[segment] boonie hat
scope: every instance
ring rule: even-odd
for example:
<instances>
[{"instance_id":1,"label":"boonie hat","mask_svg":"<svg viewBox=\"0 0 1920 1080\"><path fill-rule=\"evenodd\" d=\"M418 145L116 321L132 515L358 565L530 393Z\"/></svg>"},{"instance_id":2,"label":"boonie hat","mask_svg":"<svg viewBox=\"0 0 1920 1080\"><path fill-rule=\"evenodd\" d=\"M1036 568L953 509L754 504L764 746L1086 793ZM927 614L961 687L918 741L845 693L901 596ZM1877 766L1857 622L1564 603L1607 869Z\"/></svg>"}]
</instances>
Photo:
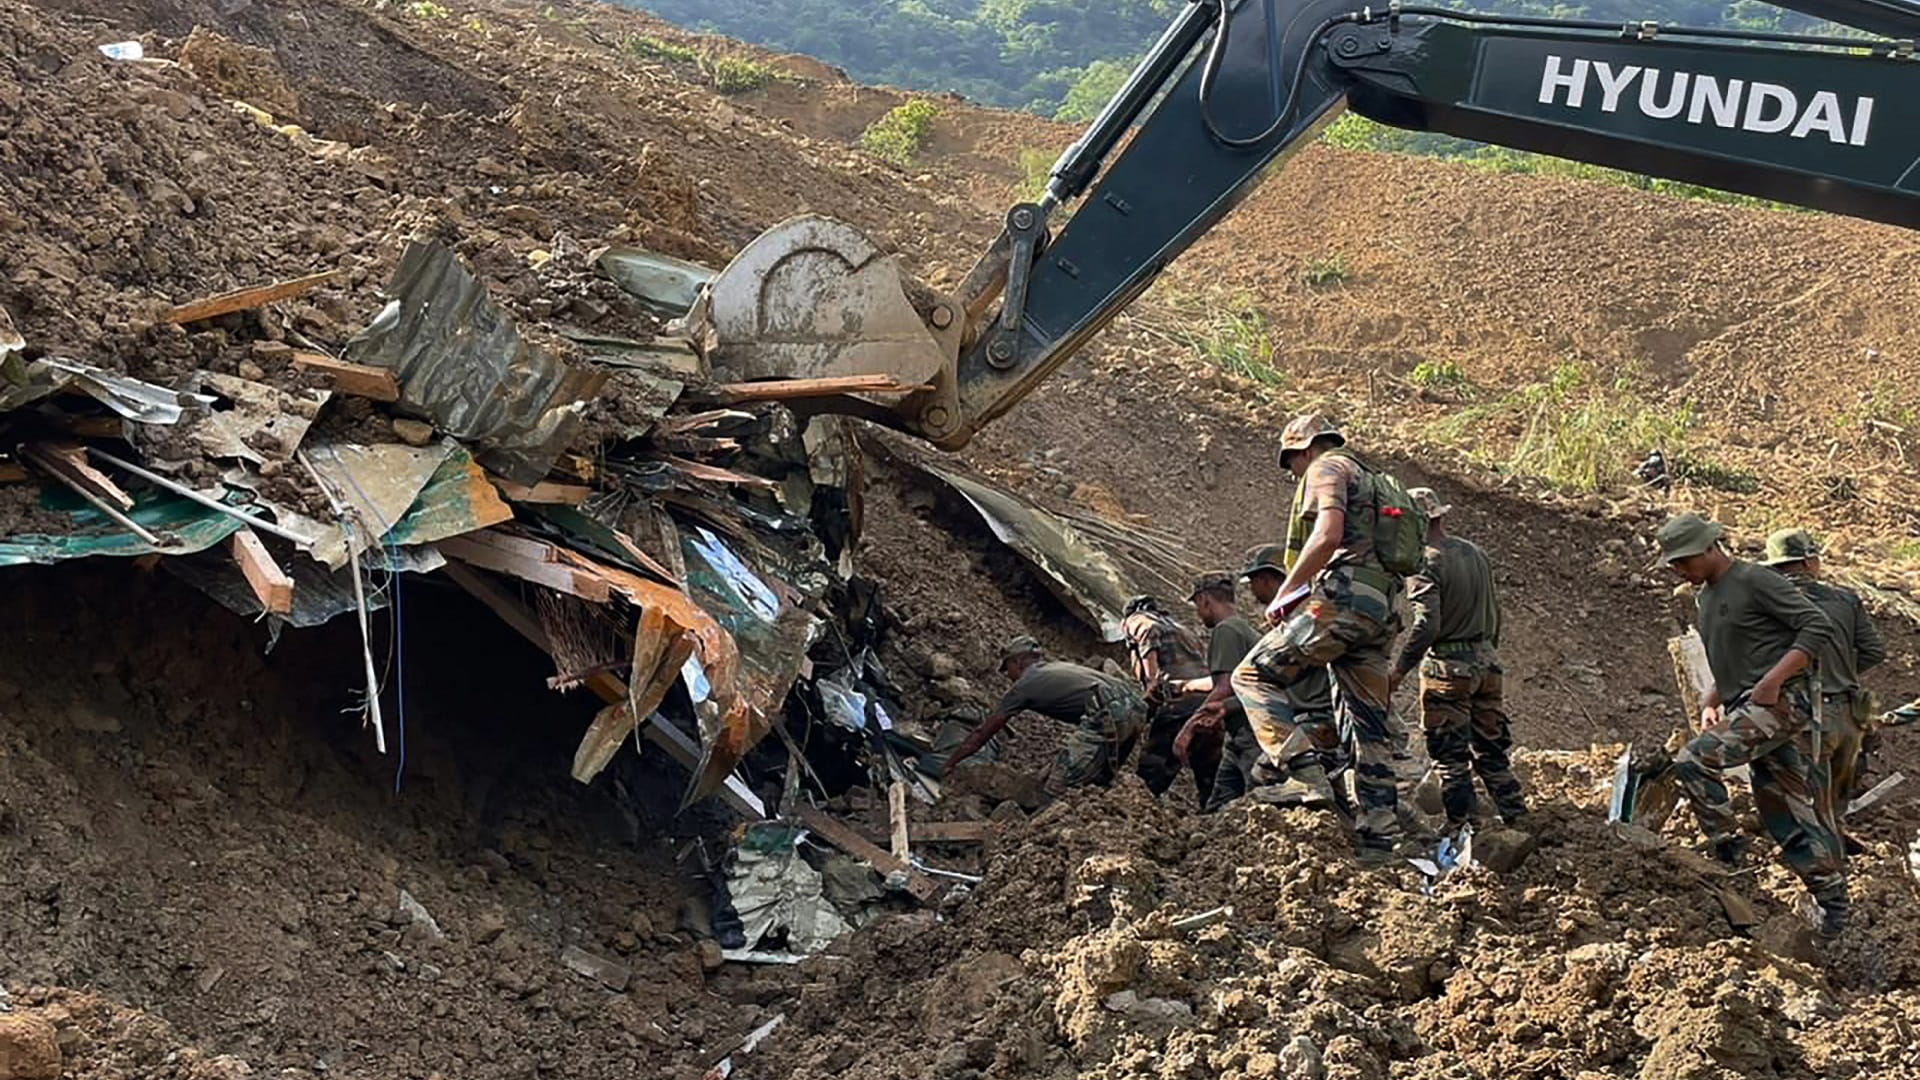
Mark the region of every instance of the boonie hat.
<instances>
[{"instance_id":1,"label":"boonie hat","mask_svg":"<svg viewBox=\"0 0 1920 1080\"><path fill-rule=\"evenodd\" d=\"M1279 460L1282 467L1289 467L1291 454L1310 448L1315 440L1324 437L1332 437L1337 445L1345 445L1344 437L1335 425L1321 413L1307 413L1296 417L1287 424L1282 433Z\"/></svg>"},{"instance_id":2,"label":"boonie hat","mask_svg":"<svg viewBox=\"0 0 1920 1080\"><path fill-rule=\"evenodd\" d=\"M1711 549L1721 539L1723 527L1692 512L1671 518L1662 525L1657 535L1661 561L1670 564L1678 560L1701 554Z\"/></svg>"},{"instance_id":3,"label":"boonie hat","mask_svg":"<svg viewBox=\"0 0 1920 1080\"><path fill-rule=\"evenodd\" d=\"M1774 566L1800 562L1817 557L1821 554L1820 546L1805 529L1791 528L1776 531L1767 537L1763 565Z\"/></svg>"}]
</instances>

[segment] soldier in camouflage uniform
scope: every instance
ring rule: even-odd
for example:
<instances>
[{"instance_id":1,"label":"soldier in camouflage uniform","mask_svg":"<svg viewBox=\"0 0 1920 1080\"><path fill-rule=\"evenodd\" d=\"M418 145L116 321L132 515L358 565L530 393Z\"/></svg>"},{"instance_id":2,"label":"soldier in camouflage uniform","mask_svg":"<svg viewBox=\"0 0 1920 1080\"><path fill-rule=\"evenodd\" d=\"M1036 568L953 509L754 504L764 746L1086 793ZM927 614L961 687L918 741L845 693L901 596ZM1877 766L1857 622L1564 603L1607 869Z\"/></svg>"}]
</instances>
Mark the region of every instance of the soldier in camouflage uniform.
<instances>
[{"instance_id":1,"label":"soldier in camouflage uniform","mask_svg":"<svg viewBox=\"0 0 1920 1080\"><path fill-rule=\"evenodd\" d=\"M1476 544L1447 532L1442 521L1451 510L1430 488L1412 488L1408 493L1429 517L1424 571L1408 579L1408 596L1412 613L1410 632L1397 657L1390 685L1396 689L1406 675L1418 668L1427 751L1440 774L1448 833L1457 833L1470 819L1475 801L1473 778L1477 771L1502 819L1512 825L1527 812L1522 787L1510 766L1511 731L1503 706L1503 672L1498 655L1501 615L1489 560Z\"/></svg>"},{"instance_id":2,"label":"soldier in camouflage uniform","mask_svg":"<svg viewBox=\"0 0 1920 1080\"><path fill-rule=\"evenodd\" d=\"M1764 826L1780 847L1782 861L1801 878L1822 909L1822 935L1831 939L1842 933L1849 909L1844 848L1825 810L1827 773L1816 750L1808 667L1832 647L1833 629L1819 609L1780 575L1730 556L1720 545L1721 527L1691 513L1670 519L1657 534L1663 562L1697 589L1698 626L1715 684L1702 711L1702 730L1676 754L1673 771L1716 855L1729 866L1738 866L1744 851L1723 778L1726 769L1749 764L1754 800Z\"/></svg>"},{"instance_id":3,"label":"soldier in camouflage uniform","mask_svg":"<svg viewBox=\"0 0 1920 1080\"><path fill-rule=\"evenodd\" d=\"M1850 853L1858 853L1858 844L1845 836L1842 820L1847 802L1856 795L1862 747L1875 722L1877 710L1872 695L1861 682L1861 674L1882 662L1887 656L1886 644L1857 593L1821 579L1821 550L1806 529L1782 529L1768 536L1764 564L1785 575L1827 617L1834 631L1834 648L1820 658L1820 678L1823 697L1821 743L1829 774L1829 812Z\"/></svg>"},{"instance_id":4,"label":"soldier in camouflage uniform","mask_svg":"<svg viewBox=\"0 0 1920 1080\"><path fill-rule=\"evenodd\" d=\"M1144 692L1148 708L1148 726L1137 771L1154 795L1163 795L1178 778L1183 760L1174 753L1174 742L1207 695L1207 669L1203 647L1197 635L1174 619L1153 597L1136 596L1127 603L1121 627L1129 648L1131 670ZM1204 739L1191 748L1186 763L1191 767L1202 806L1209 800L1222 744L1217 739ZM1196 691L1192 686L1206 684Z\"/></svg>"},{"instance_id":5,"label":"soldier in camouflage uniform","mask_svg":"<svg viewBox=\"0 0 1920 1080\"><path fill-rule=\"evenodd\" d=\"M1045 661L1035 638L1023 635L1010 640L1001 652L1001 671L1015 682L988 718L951 753L942 771L947 775L1001 731L1015 713L1030 710L1071 726L1044 783L1046 794L1053 799L1073 787L1110 784L1145 727L1146 707L1139 695L1125 682L1077 664Z\"/></svg>"},{"instance_id":6,"label":"soldier in camouflage uniform","mask_svg":"<svg viewBox=\"0 0 1920 1080\"><path fill-rule=\"evenodd\" d=\"M1261 637L1238 611L1235 601L1235 577L1222 571L1201 576L1189 597L1202 623L1209 628L1207 698L1174 742L1174 754L1183 760L1192 760L1194 746L1211 739L1215 745L1216 771L1209 798L1202 804L1203 811L1217 810L1248 791L1250 771L1260 753L1245 713L1231 687L1231 675Z\"/></svg>"},{"instance_id":7,"label":"soldier in camouflage uniform","mask_svg":"<svg viewBox=\"0 0 1920 1080\"><path fill-rule=\"evenodd\" d=\"M1389 862L1400 833L1388 691L1395 604L1404 583L1384 568L1373 548L1374 472L1344 448L1345 438L1326 418L1309 413L1290 422L1282 434L1280 461L1297 479L1285 556L1286 576L1266 613L1271 628L1233 675L1232 683L1263 751L1263 767L1287 771L1290 785L1332 802L1327 765L1345 735L1353 746L1352 789L1360 861L1373 866ZM1295 710L1296 686L1328 667L1339 690L1334 701L1341 731L1305 726Z\"/></svg>"}]
</instances>

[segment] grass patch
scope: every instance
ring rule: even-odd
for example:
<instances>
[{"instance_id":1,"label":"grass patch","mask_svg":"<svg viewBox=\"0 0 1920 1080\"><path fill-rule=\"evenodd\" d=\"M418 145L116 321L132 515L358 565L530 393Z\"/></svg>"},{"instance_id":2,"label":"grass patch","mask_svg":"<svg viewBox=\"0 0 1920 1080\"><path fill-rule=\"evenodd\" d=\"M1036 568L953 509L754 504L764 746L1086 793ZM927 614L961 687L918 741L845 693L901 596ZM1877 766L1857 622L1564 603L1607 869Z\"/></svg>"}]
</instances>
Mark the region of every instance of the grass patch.
<instances>
[{"instance_id":1,"label":"grass patch","mask_svg":"<svg viewBox=\"0 0 1920 1080\"><path fill-rule=\"evenodd\" d=\"M1037 202L1045 193L1052 165L1057 156L1042 148L1029 146L1021 148L1018 154L1018 165L1021 177L1012 190L1015 200L1023 202Z\"/></svg>"},{"instance_id":2,"label":"grass patch","mask_svg":"<svg viewBox=\"0 0 1920 1080\"><path fill-rule=\"evenodd\" d=\"M408 5L408 11L416 17L425 18L445 19L451 16L450 9L432 0L416 0Z\"/></svg>"},{"instance_id":3,"label":"grass patch","mask_svg":"<svg viewBox=\"0 0 1920 1080\"><path fill-rule=\"evenodd\" d=\"M1906 539L1896 543L1889 552L1896 559L1909 562L1920 562L1920 539Z\"/></svg>"},{"instance_id":4,"label":"grass patch","mask_svg":"<svg viewBox=\"0 0 1920 1080\"><path fill-rule=\"evenodd\" d=\"M1632 482L1631 468L1652 448L1663 448L1671 462L1685 442L1696 419L1690 406L1663 408L1644 402L1631 380L1596 381L1590 368L1570 362L1556 367L1547 379L1508 394L1495 401L1472 406L1434 424L1432 435L1446 442L1471 442L1474 455L1512 473L1536 478L1563 490L1584 494ZM1485 446L1487 431L1518 426L1520 435L1505 456L1490 453Z\"/></svg>"},{"instance_id":5,"label":"grass patch","mask_svg":"<svg viewBox=\"0 0 1920 1080\"><path fill-rule=\"evenodd\" d=\"M736 95L760 89L773 82L776 77L774 70L767 65L745 58L730 56L710 55L703 58L702 65L716 91L726 95Z\"/></svg>"},{"instance_id":6,"label":"grass patch","mask_svg":"<svg viewBox=\"0 0 1920 1080\"><path fill-rule=\"evenodd\" d=\"M622 49L630 55L646 59L674 62L693 62L699 60L699 53L689 47L649 36L629 33L622 41Z\"/></svg>"},{"instance_id":7,"label":"grass patch","mask_svg":"<svg viewBox=\"0 0 1920 1080\"><path fill-rule=\"evenodd\" d=\"M1668 472L1674 479L1724 492L1740 494L1755 494L1761 488L1756 474L1723 466L1711 461L1682 454L1670 454L1668 458Z\"/></svg>"},{"instance_id":8,"label":"grass patch","mask_svg":"<svg viewBox=\"0 0 1920 1080\"><path fill-rule=\"evenodd\" d=\"M1409 382L1422 389L1447 393L1463 398L1473 397L1476 388L1454 361L1422 361L1415 366L1409 376Z\"/></svg>"},{"instance_id":9,"label":"grass patch","mask_svg":"<svg viewBox=\"0 0 1920 1080\"><path fill-rule=\"evenodd\" d=\"M861 148L874 155L902 166L911 163L931 138L934 121L940 113L938 107L924 100L912 99L893 108L862 131L859 142Z\"/></svg>"},{"instance_id":10,"label":"grass patch","mask_svg":"<svg viewBox=\"0 0 1920 1080\"><path fill-rule=\"evenodd\" d=\"M1276 349L1267 319L1245 294L1233 294L1224 296L1189 296L1172 299L1179 317L1173 334L1207 363L1229 374L1269 387L1283 386L1289 381L1287 373L1275 365Z\"/></svg>"},{"instance_id":11,"label":"grass patch","mask_svg":"<svg viewBox=\"0 0 1920 1080\"><path fill-rule=\"evenodd\" d=\"M1309 287L1320 288L1346 283L1350 276L1350 272L1342 255L1336 254L1329 256L1307 260L1302 271L1302 279Z\"/></svg>"},{"instance_id":12,"label":"grass patch","mask_svg":"<svg viewBox=\"0 0 1920 1080\"><path fill-rule=\"evenodd\" d=\"M1406 131L1380 124L1353 113L1345 113L1323 131L1322 140L1340 148L1396 153L1455 161L1495 173L1558 176L1635 188L1672 196L1738 206L1806 212L1805 208L1742 194L1530 152L1482 144L1430 133Z\"/></svg>"},{"instance_id":13,"label":"grass patch","mask_svg":"<svg viewBox=\"0 0 1920 1080\"><path fill-rule=\"evenodd\" d=\"M1837 413L1835 417L1835 427L1841 430L1861 429L1886 431L1892 428L1894 434L1903 434L1913 427L1920 415L1913 406L1902 399L1896 387L1884 380L1869 391L1861 391L1855 404Z\"/></svg>"}]
</instances>

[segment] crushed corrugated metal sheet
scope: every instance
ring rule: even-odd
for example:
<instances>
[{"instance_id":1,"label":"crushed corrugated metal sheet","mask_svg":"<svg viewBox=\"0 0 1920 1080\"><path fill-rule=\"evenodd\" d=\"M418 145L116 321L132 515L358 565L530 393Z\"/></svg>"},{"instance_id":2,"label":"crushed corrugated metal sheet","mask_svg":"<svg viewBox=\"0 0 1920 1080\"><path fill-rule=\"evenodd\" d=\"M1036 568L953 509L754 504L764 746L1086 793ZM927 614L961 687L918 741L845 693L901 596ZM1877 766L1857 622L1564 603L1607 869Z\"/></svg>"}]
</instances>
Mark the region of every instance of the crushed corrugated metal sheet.
<instances>
[{"instance_id":1,"label":"crushed corrugated metal sheet","mask_svg":"<svg viewBox=\"0 0 1920 1080\"><path fill-rule=\"evenodd\" d=\"M172 424L178 422L186 411L211 407L215 399L203 395L168 389L70 358L46 356L30 361L23 359L18 345L0 349L0 412L21 408L55 394L74 392L90 397L127 420L148 424Z\"/></svg>"},{"instance_id":2,"label":"crushed corrugated metal sheet","mask_svg":"<svg viewBox=\"0 0 1920 1080\"><path fill-rule=\"evenodd\" d=\"M26 533L0 539L0 566L52 563L91 556L133 557L158 553L181 555L201 551L220 543L242 527L242 522L170 493L145 489L133 495L134 505L125 516L170 543L159 549L111 521L105 514L66 491L49 489L41 494L41 505L48 510L69 514L73 531L56 535Z\"/></svg>"},{"instance_id":3,"label":"crushed corrugated metal sheet","mask_svg":"<svg viewBox=\"0 0 1920 1080\"><path fill-rule=\"evenodd\" d=\"M702 288L710 285L716 275L712 270L686 261L632 247L614 246L601 251L594 259L596 267L653 313L667 319L683 317L692 307Z\"/></svg>"},{"instance_id":4,"label":"crushed corrugated metal sheet","mask_svg":"<svg viewBox=\"0 0 1920 1080\"><path fill-rule=\"evenodd\" d=\"M1108 641L1122 641L1121 617L1133 586L1107 553L1087 540L1065 520L1006 491L931 464L921 464L923 472L959 494L978 513L999 540L1028 560L1062 601Z\"/></svg>"},{"instance_id":5,"label":"crushed corrugated metal sheet","mask_svg":"<svg viewBox=\"0 0 1920 1080\"><path fill-rule=\"evenodd\" d=\"M526 341L513 324L489 299L485 285L468 272L449 249L437 242L416 242L408 247L389 287L390 302L369 327L346 344L346 360L393 370L401 383L401 405L433 422L437 429L472 446L482 464L509 479L530 484L542 479L574 436L586 402L606 382L606 372L573 366Z\"/></svg>"}]
</instances>

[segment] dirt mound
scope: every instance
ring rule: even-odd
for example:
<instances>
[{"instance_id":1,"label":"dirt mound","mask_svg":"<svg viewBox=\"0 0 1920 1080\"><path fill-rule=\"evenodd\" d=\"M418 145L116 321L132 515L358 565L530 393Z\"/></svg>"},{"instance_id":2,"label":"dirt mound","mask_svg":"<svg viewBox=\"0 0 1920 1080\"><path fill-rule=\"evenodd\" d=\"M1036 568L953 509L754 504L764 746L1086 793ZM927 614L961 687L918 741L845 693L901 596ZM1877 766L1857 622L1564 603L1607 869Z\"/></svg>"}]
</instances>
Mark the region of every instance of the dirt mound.
<instances>
[{"instance_id":1,"label":"dirt mound","mask_svg":"<svg viewBox=\"0 0 1920 1080\"><path fill-rule=\"evenodd\" d=\"M1395 1077L1516 1076L1669 1078L1912 1075L1911 1049L1886 1033L1920 1021L1919 970L1886 968L1884 949L1914 929L1912 912L1896 902L1867 914L1860 935L1830 967L1804 960L1805 921L1791 910L1797 886L1773 871L1731 887L1748 894L1764 924L1754 941L1732 933L1702 876L1679 856L1636 850L1607 831L1597 803L1609 758L1601 753L1524 755L1521 771L1540 797L1537 851L1513 874L1464 870L1426 896L1412 868L1355 873L1341 835L1322 818L1257 805L1197 820L1152 800L1135 784L1054 807L1033 820L937 934L926 918L896 920L862 933L804 994L794 1019L747 1068L750 1075L813 1077ZM1200 930L1181 931L1176 920L1229 904L1232 915ZM1893 875L1898 849L1875 844L1872 873Z\"/></svg>"}]
</instances>

